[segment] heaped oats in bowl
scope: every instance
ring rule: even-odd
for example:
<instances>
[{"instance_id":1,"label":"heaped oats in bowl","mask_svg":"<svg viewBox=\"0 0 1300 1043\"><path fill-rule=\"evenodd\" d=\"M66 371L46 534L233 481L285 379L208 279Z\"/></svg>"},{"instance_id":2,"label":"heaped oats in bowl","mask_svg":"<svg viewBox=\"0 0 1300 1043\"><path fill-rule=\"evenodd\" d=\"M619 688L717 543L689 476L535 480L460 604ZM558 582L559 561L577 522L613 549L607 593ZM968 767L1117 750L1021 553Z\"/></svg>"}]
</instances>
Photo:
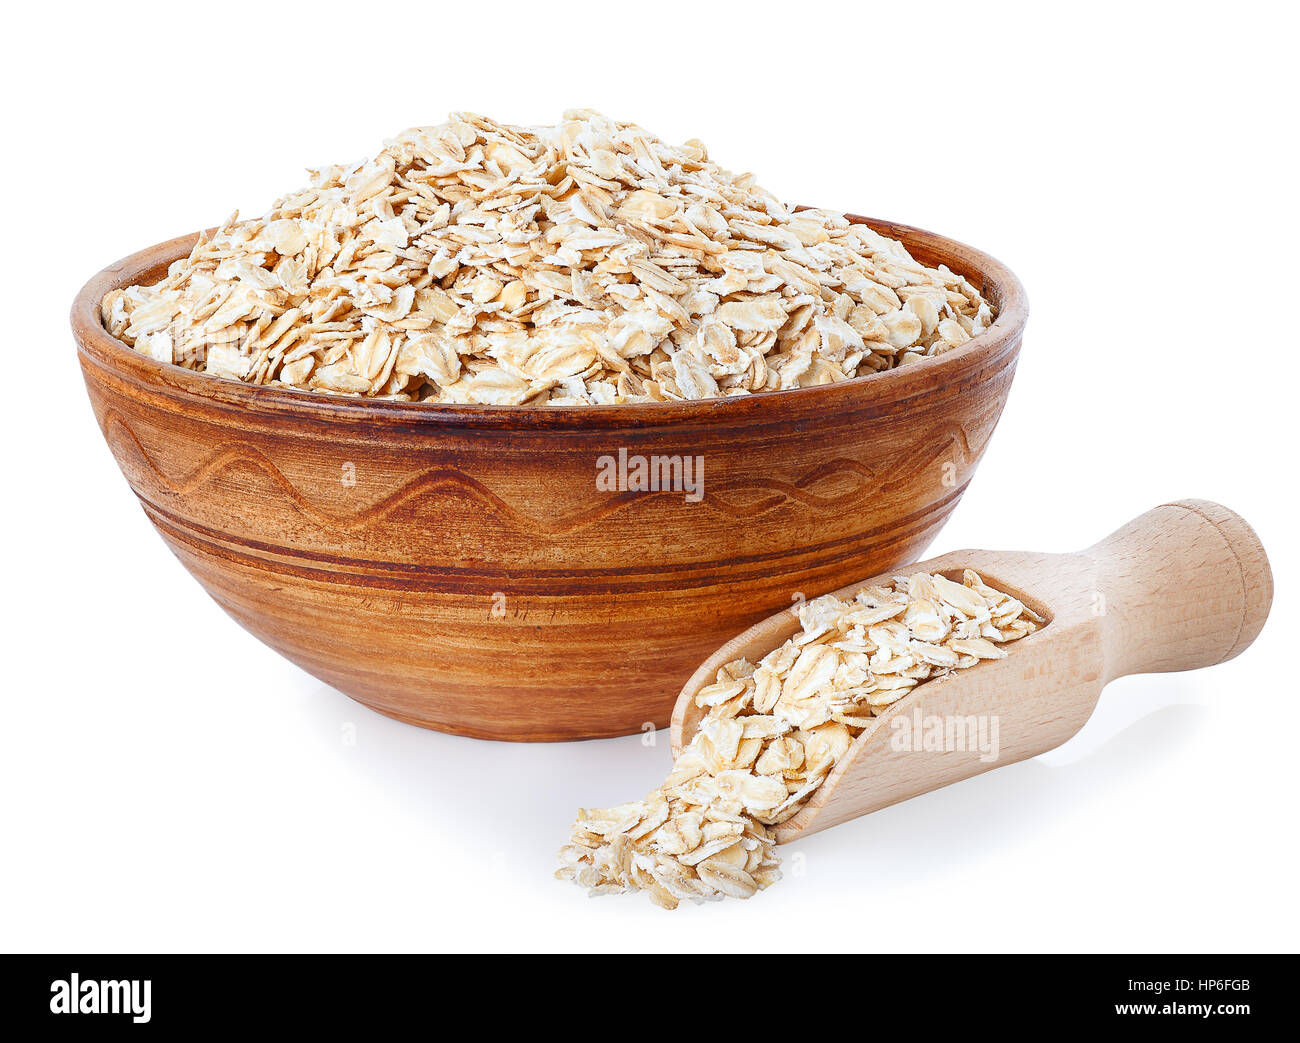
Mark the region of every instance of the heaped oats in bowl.
<instances>
[{"instance_id":1,"label":"heaped oats in bowl","mask_svg":"<svg viewBox=\"0 0 1300 1043\"><path fill-rule=\"evenodd\" d=\"M920 264L900 242L831 210L792 210L754 182L714 164L698 140L671 146L638 127L585 111L568 112L556 126L519 128L460 113L441 126L408 129L362 165L314 170L309 187L285 197L263 218L229 221L170 268L162 282L112 291L103 300L103 318L111 333L153 358L231 379L337 393L457 404L570 405L696 400L827 384L901 365L960 346L991 324L993 312L972 282L945 267Z\"/></svg>"},{"instance_id":2,"label":"heaped oats in bowl","mask_svg":"<svg viewBox=\"0 0 1300 1043\"><path fill-rule=\"evenodd\" d=\"M101 271L84 286L71 315L87 389L104 437L149 518L185 566L239 623L317 677L383 713L424 726L489 738L544 740L627 734L666 724L680 686L717 647L764 615L918 558L960 499L991 437L1012 381L1028 307L1018 280L988 254L909 226L819 210L791 211L752 183L711 164L697 142L670 148L641 131L582 112L547 130L508 128L472 116L402 135L370 163L325 171L266 217L151 246Z\"/></svg>"}]
</instances>

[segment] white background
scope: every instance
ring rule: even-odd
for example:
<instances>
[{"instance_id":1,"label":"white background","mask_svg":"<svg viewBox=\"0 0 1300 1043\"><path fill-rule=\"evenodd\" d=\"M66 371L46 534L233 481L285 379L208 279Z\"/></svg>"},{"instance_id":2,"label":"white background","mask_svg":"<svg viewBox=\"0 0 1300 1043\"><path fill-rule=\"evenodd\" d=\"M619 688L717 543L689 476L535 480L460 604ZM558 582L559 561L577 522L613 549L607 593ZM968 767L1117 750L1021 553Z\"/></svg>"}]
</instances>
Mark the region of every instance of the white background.
<instances>
[{"instance_id":1,"label":"white background","mask_svg":"<svg viewBox=\"0 0 1300 1043\"><path fill-rule=\"evenodd\" d=\"M5 658L0 784L0 945L35 950L487 949L638 950L1294 950L1297 768L1295 465L1297 314L1295 14L1283 5L1061 5L581 4L458 5L290 4L20 6L6 15L4 221ZM282 660L230 622L162 545L114 465L85 399L65 314L78 287L97 269L127 253L242 211L251 215L303 181L306 165L363 157L395 131L468 108L516 123L550 122L579 105L638 122L671 141L699 135L723 165L750 170L783 198L904 220L980 246L1009 264L1027 285L1032 311L1016 386L980 473L932 551L974 546L1068 551L1088 544L1146 508L1184 495L1218 499L1253 522L1271 553L1278 591L1269 626L1240 659L1200 673L1129 678L1110 687L1085 731L1061 749L799 842L803 871L752 900L661 912L639 895L595 900L549 877L575 807L636 799L664 776L670 752L629 739L564 745L500 745L420 731L373 714Z\"/></svg>"}]
</instances>

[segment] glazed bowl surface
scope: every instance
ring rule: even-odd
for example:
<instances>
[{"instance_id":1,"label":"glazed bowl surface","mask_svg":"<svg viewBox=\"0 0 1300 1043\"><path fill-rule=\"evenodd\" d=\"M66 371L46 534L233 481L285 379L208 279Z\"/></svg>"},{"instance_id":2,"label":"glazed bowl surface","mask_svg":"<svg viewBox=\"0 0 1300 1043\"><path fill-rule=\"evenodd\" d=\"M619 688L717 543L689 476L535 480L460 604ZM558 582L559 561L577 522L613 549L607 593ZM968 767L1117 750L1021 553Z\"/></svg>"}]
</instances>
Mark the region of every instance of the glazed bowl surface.
<instances>
[{"instance_id":1,"label":"glazed bowl surface","mask_svg":"<svg viewBox=\"0 0 1300 1043\"><path fill-rule=\"evenodd\" d=\"M104 437L148 517L186 568L238 623L313 675L381 713L421 726L493 739L548 740L613 736L666 725L683 682L719 645L776 609L918 558L955 508L989 442L1011 386L1027 312L1024 290L1010 270L980 251L908 225L854 217L903 242L920 262L946 265L967 277L999 311L993 327L948 354L836 384L714 401L591 407L452 406L373 401L241 384L153 361L105 332L98 303L109 289L161 279L169 263L188 253L196 236L181 237L129 256L92 277L73 304L72 323L87 391ZM647 491L635 487L640 460L655 468L674 459L702 462L702 484Z\"/></svg>"}]
</instances>

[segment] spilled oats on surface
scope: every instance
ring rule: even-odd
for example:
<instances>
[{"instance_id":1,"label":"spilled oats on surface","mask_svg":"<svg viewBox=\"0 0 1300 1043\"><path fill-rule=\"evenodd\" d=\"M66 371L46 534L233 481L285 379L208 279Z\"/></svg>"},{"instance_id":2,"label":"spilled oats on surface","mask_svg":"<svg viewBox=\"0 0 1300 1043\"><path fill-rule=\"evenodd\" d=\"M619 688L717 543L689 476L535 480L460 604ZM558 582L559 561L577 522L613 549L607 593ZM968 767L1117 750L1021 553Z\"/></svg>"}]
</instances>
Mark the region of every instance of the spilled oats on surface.
<instances>
[{"instance_id":1,"label":"spilled oats on surface","mask_svg":"<svg viewBox=\"0 0 1300 1043\"><path fill-rule=\"evenodd\" d=\"M967 569L960 584L937 574L919 573L860 590L852 601L824 595L798 608L801 631L753 665L742 658L725 665L695 699L706 712L694 737L678 757L666 782L640 802L579 812L556 875L588 888L592 895L644 890L655 904L671 909L684 899L748 898L780 878L773 827L793 817L826 779L861 731L919 683L1008 654L1000 646L1036 631L1045 621L1016 599L985 584L978 574Z\"/></svg>"},{"instance_id":2,"label":"spilled oats on surface","mask_svg":"<svg viewBox=\"0 0 1300 1043\"><path fill-rule=\"evenodd\" d=\"M108 331L152 358L230 379L331 393L446 403L573 405L702 399L824 384L891 368L959 346L991 324L993 311L970 282L944 268L925 268L900 244L827 209L795 212L756 184L713 163L699 140L671 146L635 126L579 109L549 127L518 127L459 112L443 125L406 130L366 163L312 170L310 186L283 198L262 218L228 221L171 267L160 283L112 291L101 304Z\"/></svg>"}]
</instances>

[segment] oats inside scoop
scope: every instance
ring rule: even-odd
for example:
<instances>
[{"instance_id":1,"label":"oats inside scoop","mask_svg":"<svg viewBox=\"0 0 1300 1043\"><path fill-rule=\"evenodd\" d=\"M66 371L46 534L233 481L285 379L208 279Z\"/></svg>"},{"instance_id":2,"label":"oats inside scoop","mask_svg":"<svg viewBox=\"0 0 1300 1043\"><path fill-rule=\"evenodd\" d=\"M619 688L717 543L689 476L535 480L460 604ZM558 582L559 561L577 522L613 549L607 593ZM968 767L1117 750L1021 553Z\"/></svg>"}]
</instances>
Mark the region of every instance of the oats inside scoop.
<instances>
[{"instance_id":1,"label":"oats inside scoop","mask_svg":"<svg viewBox=\"0 0 1300 1043\"><path fill-rule=\"evenodd\" d=\"M987 585L976 572L966 569L959 584L938 574L917 573L860 590L851 601L826 594L799 607L800 631L754 664L740 658L720 668L714 683L701 689L694 700L706 712L695 735L678 757L666 782L643 800L606 809L579 811L556 876L587 888L592 895L644 890L655 904L672 910L684 899L699 901L751 896L781 878L773 828L797 814L872 720L925 681L1008 655L1003 646L1038 630L1045 621L1020 601Z\"/></svg>"}]
</instances>

